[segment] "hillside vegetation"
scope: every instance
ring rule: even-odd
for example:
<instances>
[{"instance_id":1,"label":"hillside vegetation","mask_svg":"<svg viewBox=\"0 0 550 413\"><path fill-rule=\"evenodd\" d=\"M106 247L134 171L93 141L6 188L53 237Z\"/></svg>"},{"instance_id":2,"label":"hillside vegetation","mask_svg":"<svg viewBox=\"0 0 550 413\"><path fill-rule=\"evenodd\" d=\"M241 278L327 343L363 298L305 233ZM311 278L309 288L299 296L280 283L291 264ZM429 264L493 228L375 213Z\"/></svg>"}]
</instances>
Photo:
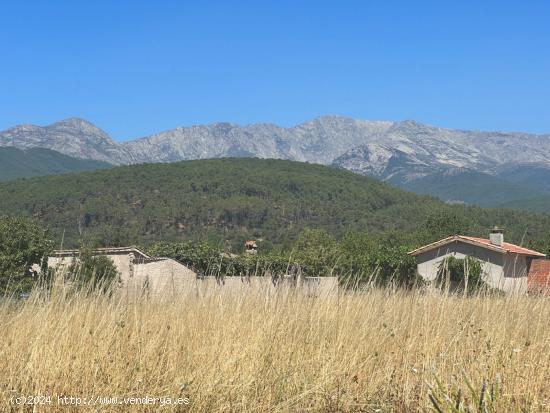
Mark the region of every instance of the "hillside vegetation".
<instances>
[{"instance_id":1,"label":"hillside vegetation","mask_svg":"<svg viewBox=\"0 0 550 413\"><path fill-rule=\"evenodd\" d=\"M498 173L499 177L509 182L540 191L546 192L550 192L550 168L548 167L533 165L519 165L515 166L503 167Z\"/></svg>"},{"instance_id":2,"label":"hillside vegetation","mask_svg":"<svg viewBox=\"0 0 550 413\"><path fill-rule=\"evenodd\" d=\"M470 170L434 174L414 180L395 183L401 188L420 194L427 194L435 196L445 201L463 202L467 204L488 207L494 207L507 202L515 202L517 209L523 209L523 202L531 198L541 196L543 192L527 187L520 182L514 183L486 174Z\"/></svg>"},{"instance_id":3,"label":"hillside vegetation","mask_svg":"<svg viewBox=\"0 0 550 413\"><path fill-rule=\"evenodd\" d=\"M23 150L10 147L0 147L0 181L5 181L20 178L24 178L56 174L61 174L70 172L87 171L112 167L112 165L105 162L77 158L71 157L49 149L35 148Z\"/></svg>"},{"instance_id":4,"label":"hillside vegetation","mask_svg":"<svg viewBox=\"0 0 550 413\"><path fill-rule=\"evenodd\" d=\"M151 164L127 166L85 173L44 177L0 184L0 210L4 214L26 214L45 222L53 231L58 246L63 241L65 246L74 245L82 238L104 245L147 244L154 241L208 240L239 247L245 238L262 239L261 249L287 245L306 227L323 229L338 238L349 231L367 231L371 234L392 234L418 241L417 234L430 230L429 237L433 238L460 231L484 236L493 225L505 227L507 240L518 242L548 239L550 216L503 210L487 210L475 207L450 206L434 198L408 193L370 178L324 166L279 160L239 159L223 159L192 161L169 164Z\"/></svg>"},{"instance_id":5,"label":"hillside vegetation","mask_svg":"<svg viewBox=\"0 0 550 413\"><path fill-rule=\"evenodd\" d=\"M546 213L550 213L550 195L544 195L537 197L515 201L508 202L501 205L501 207L506 208L529 211L533 212Z\"/></svg>"}]
</instances>

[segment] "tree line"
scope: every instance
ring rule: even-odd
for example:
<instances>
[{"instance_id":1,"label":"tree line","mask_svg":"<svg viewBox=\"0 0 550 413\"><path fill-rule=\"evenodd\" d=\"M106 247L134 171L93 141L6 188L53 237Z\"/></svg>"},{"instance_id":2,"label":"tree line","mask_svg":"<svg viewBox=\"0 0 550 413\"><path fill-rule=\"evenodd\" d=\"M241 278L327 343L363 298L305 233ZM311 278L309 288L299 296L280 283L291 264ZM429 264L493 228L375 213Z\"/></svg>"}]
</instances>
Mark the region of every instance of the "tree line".
<instances>
[{"instance_id":1,"label":"tree line","mask_svg":"<svg viewBox=\"0 0 550 413\"><path fill-rule=\"evenodd\" d=\"M377 285L397 284L403 286L410 286L419 283L415 261L407 252L420 246L453 234L469 233L469 222L457 214L435 212L415 231L392 230L382 233L364 231L348 231L339 237L321 228L303 228L294 242L275 246L267 240L258 240L259 254L244 254L244 248L236 249L229 243L204 240L177 242L161 241L140 246L153 256L170 257L184 264L201 276L232 277L301 275L306 276L338 276L341 282L347 285L358 285L366 283ZM4 291L28 291L39 278L39 274L48 274L47 257L53 252L54 244L50 231L37 220L20 216L0 216L0 288ZM106 280L116 280L118 275L113 263L108 258L94 256L93 248L98 247L82 240L80 258L68 271L82 283L100 283ZM533 239L529 246L545 252L550 251L550 238ZM473 263L453 262L447 265L453 272L453 277L461 279L460 265L468 264L469 268L477 268Z\"/></svg>"}]
</instances>

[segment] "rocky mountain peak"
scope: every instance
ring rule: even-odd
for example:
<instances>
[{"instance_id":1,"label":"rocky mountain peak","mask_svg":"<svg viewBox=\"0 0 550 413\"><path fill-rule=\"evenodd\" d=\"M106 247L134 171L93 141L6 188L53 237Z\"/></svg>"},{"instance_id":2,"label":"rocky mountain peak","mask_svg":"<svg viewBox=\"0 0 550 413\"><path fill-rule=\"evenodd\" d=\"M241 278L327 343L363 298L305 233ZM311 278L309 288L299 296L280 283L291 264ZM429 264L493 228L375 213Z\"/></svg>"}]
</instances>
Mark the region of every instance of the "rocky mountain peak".
<instances>
[{"instance_id":1,"label":"rocky mountain peak","mask_svg":"<svg viewBox=\"0 0 550 413\"><path fill-rule=\"evenodd\" d=\"M53 150L73 157L98 160L116 164L128 163L129 157L120 146L105 132L86 120L78 118L69 118L44 127L32 125L22 125L0 132L0 146L12 146L20 149L35 148L44 148Z\"/></svg>"},{"instance_id":2,"label":"rocky mountain peak","mask_svg":"<svg viewBox=\"0 0 550 413\"><path fill-rule=\"evenodd\" d=\"M104 131L88 121L80 118L73 117L57 122L44 128L57 134L65 134L70 135L80 140L87 140L95 144L106 145L117 145L113 139Z\"/></svg>"},{"instance_id":3,"label":"rocky mountain peak","mask_svg":"<svg viewBox=\"0 0 550 413\"><path fill-rule=\"evenodd\" d=\"M411 135L432 134L443 129L429 125L423 124L413 120L405 120L403 121L395 122L388 131L388 133L398 133L407 135Z\"/></svg>"},{"instance_id":4,"label":"rocky mountain peak","mask_svg":"<svg viewBox=\"0 0 550 413\"><path fill-rule=\"evenodd\" d=\"M20 148L40 147L55 150L71 156L105 161L115 164L161 162L234 156L286 159L333 165L384 179L393 179L398 176L406 180L415 179L435 171L455 170L462 168L492 174L506 166L530 163L550 168L550 137L546 135L532 135L524 133L486 132L448 129L422 124L411 119L397 122L361 120L339 115L328 115L288 128L266 123L245 125L223 122L172 129L132 141L117 143L108 134L82 118L69 118L48 126L20 125L0 133L0 146L12 146Z\"/></svg>"},{"instance_id":5,"label":"rocky mountain peak","mask_svg":"<svg viewBox=\"0 0 550 413\"><path fill-rule=\"evenodd\" d=\"M91 131L89 130L97 131L103 133L105 133L92 123L82 118L73 117L71 118L67 118L51 124L48 126L52 128L59 127L64 127L78 129L85 131Z\"/></svg>"}]
</instances>

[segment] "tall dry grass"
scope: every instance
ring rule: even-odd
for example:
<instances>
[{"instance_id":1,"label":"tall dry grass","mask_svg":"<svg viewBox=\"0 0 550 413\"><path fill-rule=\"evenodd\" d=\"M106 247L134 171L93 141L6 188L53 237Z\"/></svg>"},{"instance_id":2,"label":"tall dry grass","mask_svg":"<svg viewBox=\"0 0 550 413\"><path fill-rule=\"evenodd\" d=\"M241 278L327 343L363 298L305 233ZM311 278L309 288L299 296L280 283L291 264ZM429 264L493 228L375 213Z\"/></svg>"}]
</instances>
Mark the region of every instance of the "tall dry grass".
<instances>
[{"instance_id":1,"label":"tall dry grass","mask_svg":"<svg viewBox=\"0 0 550 413\"><path fill-rule=\"evenodd\" d=\"M0 306L0 412L43 411L143 412L154 411L234 412L301 411L341 412L438 411L550 411L550 303L548 299L527 297L454 297L410 291L374 290L328 298L311 298L288 290L269 295L259 290L237 295L216 287L199 296L194 291L178 296L169 295L162 298L131 298L118 294L111 296L73 291L58 286L50 295L36 292L25 302L4 301ZM58 396L93 397L188 397L189 405L130 405L60 406ZM33 407L13 404L12 396L51 395L51 402Z\"/></svg>"}]
</instances>

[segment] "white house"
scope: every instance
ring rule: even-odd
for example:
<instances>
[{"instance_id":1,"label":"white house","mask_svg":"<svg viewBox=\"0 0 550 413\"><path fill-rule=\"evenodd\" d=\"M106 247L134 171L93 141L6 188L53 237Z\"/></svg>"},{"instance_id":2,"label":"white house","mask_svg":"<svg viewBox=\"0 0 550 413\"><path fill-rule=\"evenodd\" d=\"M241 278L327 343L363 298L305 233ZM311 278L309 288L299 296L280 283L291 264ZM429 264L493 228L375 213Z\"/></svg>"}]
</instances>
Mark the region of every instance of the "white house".
<instances>
[{"instance_id":1,"label":"white house","mask_svg":"<svg viewBox=\"0 0 550 413\"><path fill-rule=\"evenodd\" d=\"M459 235L451 236L409 252L409 254L416 257L418 273L426 280L431 281L436 278L441 262L446 258L452 256L458 258L472 257L480 261L487 282L491 287L500 289L509 292L526 292L528 288L528 278L532 262L535 258L538 262L545 254L516 245L504 242L503 231L495 227L491 232L489 239Z\"/></svg>"}]
</instances>

